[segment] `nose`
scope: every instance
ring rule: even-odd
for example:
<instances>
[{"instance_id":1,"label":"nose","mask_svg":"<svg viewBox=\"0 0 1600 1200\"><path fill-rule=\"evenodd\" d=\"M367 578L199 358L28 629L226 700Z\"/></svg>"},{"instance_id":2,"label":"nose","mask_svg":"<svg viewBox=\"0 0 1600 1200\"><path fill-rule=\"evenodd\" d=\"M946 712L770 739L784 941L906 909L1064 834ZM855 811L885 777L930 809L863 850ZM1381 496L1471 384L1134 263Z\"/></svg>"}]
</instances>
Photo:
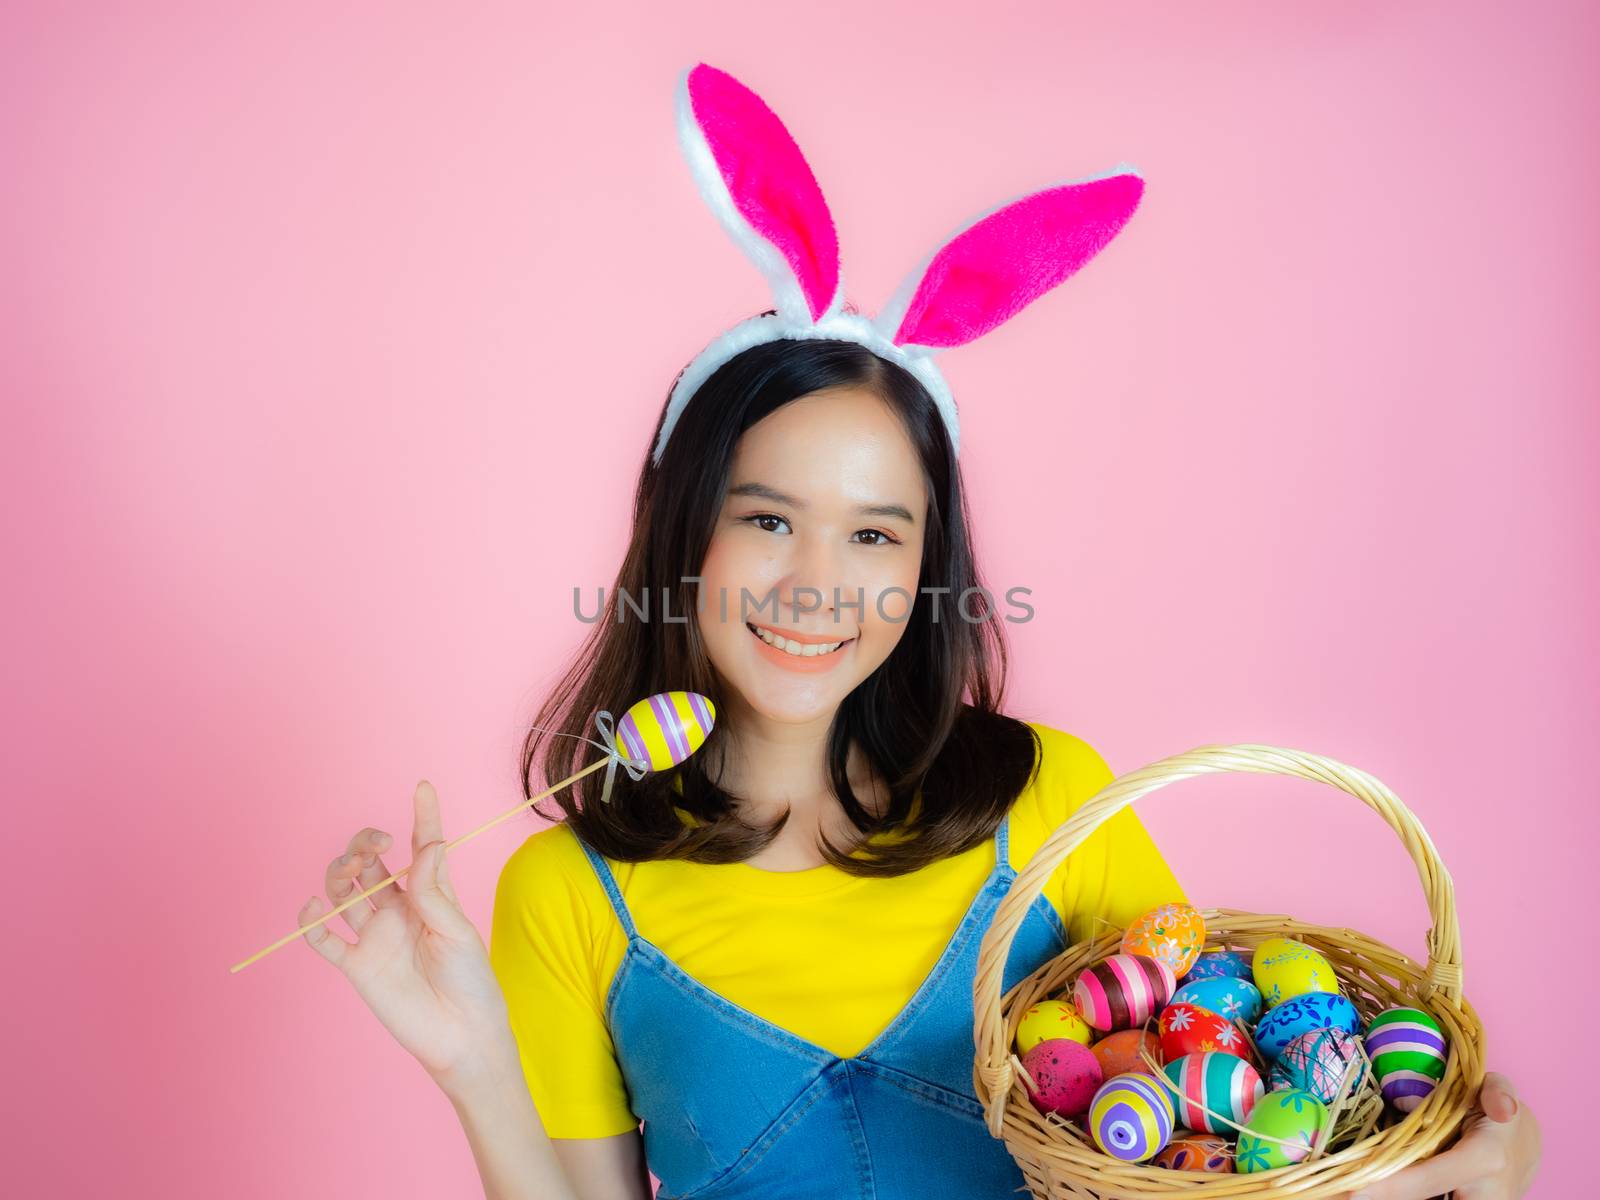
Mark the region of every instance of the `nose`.
<instances>
[{"instance_id":1,"label":"nose","mask_svg":"<svg viewBox=\"0 0 1600 1200\"><path fill-rule=\"evenodd\" d=\"M825 625L834 622L840 599L853 596L853 586L846 577L848 571L844 549L837 541L814 530L808 530L794 535L786 569L779 582L778 599L781 619L801 628L809 619Z\"/></svg>"}]
</instances>

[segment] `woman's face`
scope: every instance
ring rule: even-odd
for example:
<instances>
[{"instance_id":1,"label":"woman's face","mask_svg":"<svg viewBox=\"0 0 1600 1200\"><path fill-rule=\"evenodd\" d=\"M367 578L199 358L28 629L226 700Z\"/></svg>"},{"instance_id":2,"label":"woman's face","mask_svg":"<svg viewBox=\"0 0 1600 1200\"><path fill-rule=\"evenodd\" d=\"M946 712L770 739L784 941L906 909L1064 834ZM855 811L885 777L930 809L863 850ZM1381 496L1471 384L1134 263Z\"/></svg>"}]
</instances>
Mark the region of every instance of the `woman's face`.
<instances>
[{"instance_id":1,"label":"woman's face","mask_svg":"<svg viewBox=\"0 0 1600 1200\"><path fill-rule=\"evenodd\" d=\"M809 394L779 408L744 432L735 449L728 485L701 572L698 623L715 670L754 711L772 720L793 723L829 718L841 701L885 660L903 634L917 593L927 511L926 490L918 456L895 411L872 391L842 387ZM801 653L768 643L754 628L824 653Z\"/></svg>"}]
</instances>

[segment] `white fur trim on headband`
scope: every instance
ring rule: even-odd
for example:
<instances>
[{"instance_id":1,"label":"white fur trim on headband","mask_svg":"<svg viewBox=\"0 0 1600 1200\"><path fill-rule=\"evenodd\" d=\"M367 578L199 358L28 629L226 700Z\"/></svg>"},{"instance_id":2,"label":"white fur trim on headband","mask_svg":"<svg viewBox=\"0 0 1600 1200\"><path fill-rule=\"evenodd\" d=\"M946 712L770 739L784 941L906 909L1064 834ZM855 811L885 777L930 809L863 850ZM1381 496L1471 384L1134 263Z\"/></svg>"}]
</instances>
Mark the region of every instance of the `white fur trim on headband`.
<instances>
[{"instance_id":1,"label":"white fur trim on headband","mask_svg":"<svg viewBox=\"0 0 1600 1200\"><path fill-rule=\"evenodd\" d=\"M783 339L836 339L855 342L911 372L928 391L947 428L953 453L959 450L959 427L956 407L945 380L927 351L908 351L889 342L868 319L856 313L833 311L814 324L807 315L797 322L781 316L760 316L746 319L711 342L686 367L673 388L651 460L659 464L665 446L685 406L699 388L715 371L745 349Z\"/></svg>"}]
</instances>

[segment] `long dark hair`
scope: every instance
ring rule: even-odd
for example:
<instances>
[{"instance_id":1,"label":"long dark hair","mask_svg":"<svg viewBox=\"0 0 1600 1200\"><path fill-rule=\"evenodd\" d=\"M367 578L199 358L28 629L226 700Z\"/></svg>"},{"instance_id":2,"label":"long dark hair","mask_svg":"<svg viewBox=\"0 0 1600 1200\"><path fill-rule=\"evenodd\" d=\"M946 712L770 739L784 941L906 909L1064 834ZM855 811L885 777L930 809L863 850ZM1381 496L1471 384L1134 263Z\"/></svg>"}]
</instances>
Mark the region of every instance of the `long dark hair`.
<instances>
[{"instance_id":1,"label":"long dark hair","mask_svg":"<svg viewBox=\"0 0 1600 1200\"><path fill-rule=\"evenodd\" d=\"M549 782L568 777L595 759L593 717L604 708L617 717L636 700L674 688L700 692L728 712L695 622L695 582L722 505L735 445L745 430L784 404L826 387L855 386L871 390L897 411L919 455L930 502L918 593L902 635L889 657L841 702L828 735L828 771L833 790L864 840L886 833L886 842L842 851L822 836L818 847L826 860L852 874L886 876L908 873L985 841L1031 778L1041 746L1029 725L997 711L1005 688L1006 654L1001 622L980 585L962 482L946 428L925 388L911 373L852 341L784 338L744 350L713 373L684 407L658 465L651 462L652 435L638 479L630 543L598 621L535 717L520 754L525 797L536 795L535 768ZM748 860L769 844L787 822L789 810L764 827L742 819L739 798L720 789L703 768L720 731L714 727L705 747L672 771L648 774L636 783L619 766L608 804L598 803L603 772L597 770L553 797L576 835L617 862L679 857L713 864ZM847 753L853 740L889 790L890 802L880 817L861 806L847 780ZM929 587L941 587L939 619L932 619ZM673 622L660 619L656 607L665 593ZM965 594L964 620L952 612L955 598ZM652 605L649 621L637 618L643 597ZM628 595L622 617L618 616L618 592ZM561 819L534 805L547 820Z\"/></svg>"}]
</instances>

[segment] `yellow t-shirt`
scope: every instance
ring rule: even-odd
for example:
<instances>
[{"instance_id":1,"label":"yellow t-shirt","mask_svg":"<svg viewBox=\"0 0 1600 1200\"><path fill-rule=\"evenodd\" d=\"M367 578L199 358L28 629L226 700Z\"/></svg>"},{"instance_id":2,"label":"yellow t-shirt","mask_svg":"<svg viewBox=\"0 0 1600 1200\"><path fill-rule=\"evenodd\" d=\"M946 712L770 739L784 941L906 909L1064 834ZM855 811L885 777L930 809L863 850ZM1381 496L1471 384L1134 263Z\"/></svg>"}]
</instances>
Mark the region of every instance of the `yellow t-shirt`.
<instances>
[{"instance_id":1,"label":"yellow t-shirt","mask_svg":"<svg viewBox=\"0 0 1600 1200\"><path fill-rule=\"evenodd\" d=\"M994 838L910 874L889 878L857 878L829 864L781 873L740 863L707 864L675 859L609 864L639 933L709 989L843 1058L860 1052L898 1015L935 963L994 864ZM563 821L533 834L512 854L500 874L494 904L489 957L506 996L528 1086L546 1131L552 1137L597 1138L637 1128L604 1016L606 995L626 948L627 937L575 835ZM1159 904L1188 900L1131 805L1102 824L1055 872L1044 891L1074 943L1097 931L1096 916L1120 926ZM1010 819L1009 860L1019 870L1074 810L1114 777L1097 751L1072 734L1029 721L1042 738L1039 776L1015 801Z\"/></svg>"}]
</instances>

